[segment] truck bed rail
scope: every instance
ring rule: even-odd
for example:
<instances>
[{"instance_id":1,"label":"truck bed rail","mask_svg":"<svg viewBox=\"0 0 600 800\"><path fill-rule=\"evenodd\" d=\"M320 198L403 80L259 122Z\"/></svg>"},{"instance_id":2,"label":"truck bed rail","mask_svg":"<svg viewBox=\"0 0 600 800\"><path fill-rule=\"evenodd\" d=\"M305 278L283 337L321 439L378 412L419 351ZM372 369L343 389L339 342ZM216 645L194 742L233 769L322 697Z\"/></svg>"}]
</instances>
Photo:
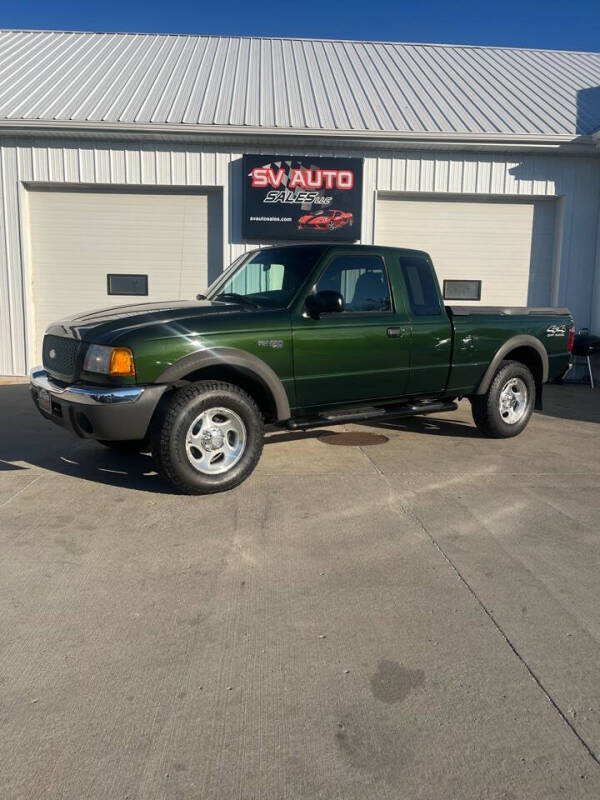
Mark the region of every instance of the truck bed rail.
<instances>
[{"instance_id":1,"label":"truck bed rail","mask_svg":"<svg viewBox=\"0 0 600 800\"><path fill-rule=\"evenodd\" d=\"M446 307L447 312L453 316L484 315L519 316L566 316L570 315L570 309L562 307L511 307L489 306L463 306L454 305Z\"/></svg>"}]
</instances>

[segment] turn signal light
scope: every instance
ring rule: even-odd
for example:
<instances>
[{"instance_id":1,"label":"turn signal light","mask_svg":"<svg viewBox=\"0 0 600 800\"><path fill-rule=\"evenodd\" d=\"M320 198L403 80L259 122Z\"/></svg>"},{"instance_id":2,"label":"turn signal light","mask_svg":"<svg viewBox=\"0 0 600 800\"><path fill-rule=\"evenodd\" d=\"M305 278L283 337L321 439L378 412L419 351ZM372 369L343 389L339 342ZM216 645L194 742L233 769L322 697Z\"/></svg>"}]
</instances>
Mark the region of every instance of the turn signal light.
<instances>
[{"instance_id":1,"label":"turn signal light","mask_svg":"<svg viewBox=\"0 0 600 800\"><path fill-rule=\"evenodd\" d=\"M135 376L135 366L132 352L129 348L121 347L116 347L112 349L109 366L109 375L114 376Z\"/></svg>"},{"instance_id":2,"label":"turn signal light","mask_svg":"<svg viewBox=\"0 0 600 800\"><path fill-rule=\"evenodd\" d=\"M572 322L569 329L567 345L567 352L570 353L572 352L574 343L575 335L575 327L573 322Z\"/></svg>"}]
</instances>

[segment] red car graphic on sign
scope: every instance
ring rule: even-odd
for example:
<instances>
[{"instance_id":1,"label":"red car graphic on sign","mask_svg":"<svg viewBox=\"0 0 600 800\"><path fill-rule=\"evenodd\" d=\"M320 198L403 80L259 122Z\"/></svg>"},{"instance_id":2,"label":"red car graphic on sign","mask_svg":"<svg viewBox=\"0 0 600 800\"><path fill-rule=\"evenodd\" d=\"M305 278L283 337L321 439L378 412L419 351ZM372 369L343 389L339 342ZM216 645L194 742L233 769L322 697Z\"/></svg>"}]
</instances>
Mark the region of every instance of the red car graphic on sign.
<instances>
[{"instance_id":1,"label":"red car graphic on sign","mask_svg":"<svg viewBox=\"0 0 600 800\"><path fill-rule=\"evenodd\" d=\"M353 214L333 209L329 209L320 212L305 214L298 221L298 230L307 230L332 231L345 226L351 226L353 223Z\"/></svg>"}]
</instances>

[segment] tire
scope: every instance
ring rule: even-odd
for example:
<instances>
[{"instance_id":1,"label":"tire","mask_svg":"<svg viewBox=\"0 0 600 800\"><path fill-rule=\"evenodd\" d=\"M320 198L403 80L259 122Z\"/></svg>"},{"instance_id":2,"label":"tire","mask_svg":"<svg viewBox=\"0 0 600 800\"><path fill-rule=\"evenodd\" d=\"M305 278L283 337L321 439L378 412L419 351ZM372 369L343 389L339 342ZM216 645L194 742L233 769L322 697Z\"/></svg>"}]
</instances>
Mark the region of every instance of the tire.
<instances>
[{"instance_id":1,"label":"tire","mask_svg":"<svg viewBox=\"0 0 600 800\"><path fill-rule=\"evenodd\" d=\"M148 440L117 440L113 441L105 440L95 440L100 444L113 450L125 453L130 453L147 452L149 448Z\"/></svg>"},{"instance_id":2,"label":"tire","mask_svg":"<svg viewBox=\"0 0 600 800\"><path fill-rule=\"evenodd\" d=\"M264 426L261 412L252 398L240 388L228 383L212 381L200 381L175 392L154 427L151 438L152 452L159 473L181 491L188 494L209 494L228 490L242 483L253 471L260 457L263 447Z\"/></svg>"},{"instance_id":3,"label":"tire","mask_svg":"<svg viewBox=\"0 0 600 800\"><path fill-rule=\"evenodd\" d=\"M533 412L536 393L535 381L531 372L524 364L516 361L503 361L485 394L471 396L473 419L479 430L487 436L494 438L508 438L518 435L527 425Z\"/></svg>"}]
</instances>

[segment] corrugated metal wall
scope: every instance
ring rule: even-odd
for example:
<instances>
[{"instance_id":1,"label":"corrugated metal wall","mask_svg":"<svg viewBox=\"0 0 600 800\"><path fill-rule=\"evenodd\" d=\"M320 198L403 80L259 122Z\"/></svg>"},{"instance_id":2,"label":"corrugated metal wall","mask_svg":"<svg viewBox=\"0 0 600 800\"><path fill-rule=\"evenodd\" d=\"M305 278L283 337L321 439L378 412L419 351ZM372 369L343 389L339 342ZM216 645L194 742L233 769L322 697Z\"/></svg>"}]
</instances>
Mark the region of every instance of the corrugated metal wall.
<instances>
[{"instance_id":1,"label":"corrugated metal wall","mask_svg":"<svg viewBox=\"0 0 600 800\"><path fill-rule=\"evenodd\" d=\"M25 182L91 184L223 187L224 211L224 265L248 248L241 237L241 151L236 153L214 147L166 144L92 144L69 139L38 140L5 140L0 148L0 374L24 374L32 365L27 363L27 232L22 213L21 183ZM563 196L561 252L557 302L571 306L578 326L589 325L600 313L591 314L600 209L600 160L568 156L482 154L424 151L387 151L378 155L370 152L365 159L362 242L373 242L376 191L472 194ZM320 149L295 147L294 154L320 155ZM265 149L249 144L246 152L273 152L272 148ZM342 151L336 155L364 155L358 151Z\"/></svg>"}]
</instances>

